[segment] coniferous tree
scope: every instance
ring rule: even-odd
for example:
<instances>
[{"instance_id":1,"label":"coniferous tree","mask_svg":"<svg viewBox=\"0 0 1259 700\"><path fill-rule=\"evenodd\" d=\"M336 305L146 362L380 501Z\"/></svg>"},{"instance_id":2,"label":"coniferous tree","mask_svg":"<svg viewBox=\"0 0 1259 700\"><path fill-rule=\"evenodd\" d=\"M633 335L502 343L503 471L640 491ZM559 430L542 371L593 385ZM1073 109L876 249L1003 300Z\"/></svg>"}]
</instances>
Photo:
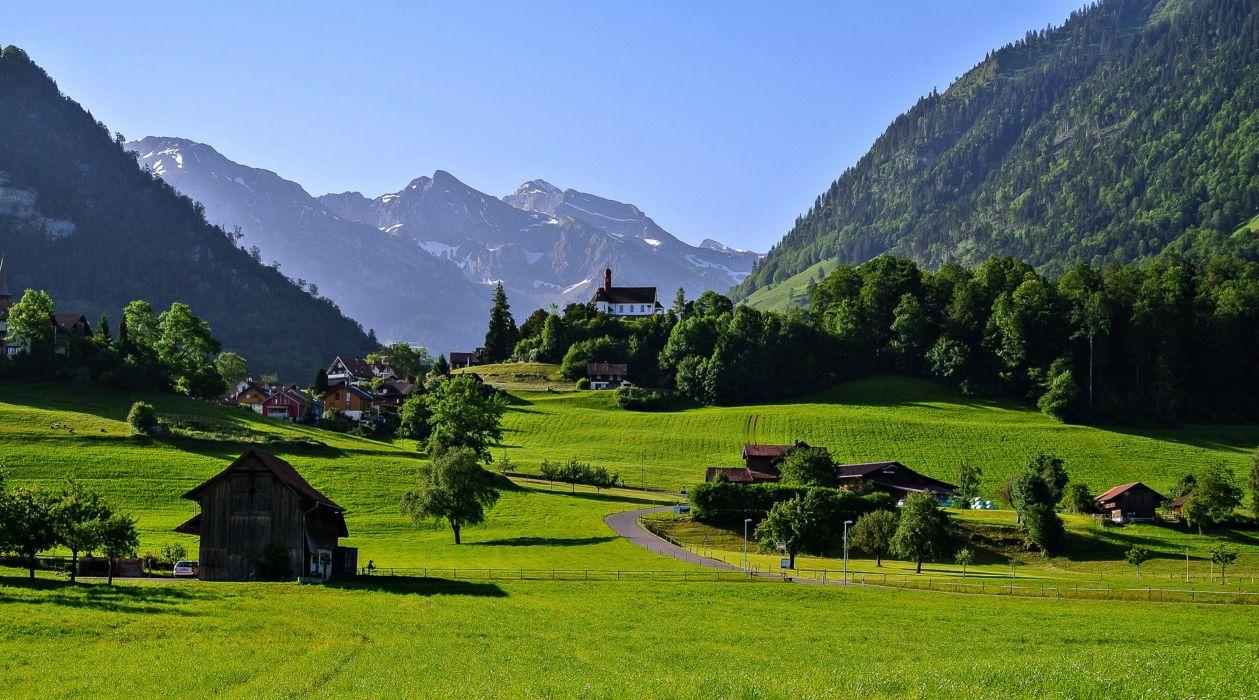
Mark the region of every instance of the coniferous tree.
<instances>
[{"instance_id":1,"label":"coniferous tree","mask_svg":"<svg viewBox=\"0 0 1259 700\"><path fill-rule=\"evenodd\" d=\"M494 294L488 329L485 338L485 351L486 361L491 363L504 361L509 358L518 340L518 331L514 320L510 312L510 308L503 285L499 283L496 287Z\"/></svg>"}]
</instances>

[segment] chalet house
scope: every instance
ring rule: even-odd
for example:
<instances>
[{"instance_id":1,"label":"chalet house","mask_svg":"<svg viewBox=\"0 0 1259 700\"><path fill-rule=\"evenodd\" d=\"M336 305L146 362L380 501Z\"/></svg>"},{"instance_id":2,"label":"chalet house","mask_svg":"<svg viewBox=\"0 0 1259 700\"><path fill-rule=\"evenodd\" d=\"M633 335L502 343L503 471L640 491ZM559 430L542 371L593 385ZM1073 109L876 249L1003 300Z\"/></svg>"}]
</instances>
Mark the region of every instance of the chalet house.
<instances>
[{"instance_id":1,"label":"chalet house","mask_svg":"<svg viewBox=\"0 0 1259 700\"><path fill-rule=\"evenodd\" d=\"M376 397L370 390L351 384L342 383L329 388L322 398L323 410L326 415L330 411L335 410L353 420L362 420L371 418L379 413L379 408Z\"/></svg>"},{"instance_id":2,"label":"chalet house","mask_svg":"<svg viewBox=\"0 0 1259 700\"><path fill-rule=\"evenodd\" d=\"M274 392L260 404L261 414L267 417L291 421L297 421L304 415L309 401L305 395L296 389L284 388Z\"/></svg>"},{"instance_id":3,"label":"chalet house","mask_svg":"<svg viewBox=\"0 0 1259 700\"><path fill-rule=\"evenodd\" d=\"M382 410L396 410L410 395L414 388L414 384L398 380L387 380L374 389L375 400Z\"/></svg>"},{"instance_id":4,"label":"chalet house","mask_svg":"<svg viewBox=\"0 0 1259 700\"><path fill-rule=\"evenodd\" d=\"M1134 482L1110 488L1095 498L1099 508L1111 521L1118 523L1154 520L1157 508L1165 499L1162 495L1140 482Z\"/></svg>"},{"instance_id":5,"label":"chalet house","mask_svg":"<svg viewBox=\"0 0 1259 700\"><path fill-rule=\"evenodd\" d=\"M612 269L605 269L604 286L597 289L590 303L599 311L615 317L638 317L664 314L664 308L658 300L656 287L613 287L612 282Z\"/></svg>"},{"instance_id":6,"label":"chalet house","mask_svg":"<svg viewBox=\"0 0 1259 700\"><path fill-rule=\"evenodd\" d=\"M586 373L591 389L606 389L629 385L626 379L628 371L627 363L587 363Z\"/></svg>"},{"instance_id":7,"label":"chalet house","mask_svg":"<svg viewBox=\"0 0 1259 700\"><path fill-rule=\"evenodd\" d=\"M250 408L256 412L262 413L262 404L269 397L271 392L263 383L250 379L238 385L236 393L229 398L229 403Z\"/></svg>"},{"instance_id":8,"label":"chalet house","mask_svg":"<svg viewBox=\"0 0 1259 700\"><path fill-rule=\"evenodd\" d=\"M840 487L852 489L864 485L879 491L887 492L899 501L911 493L930 492L938 497L947 497L956 492L956 486L921 474L896 461L886 461L869 463L838 465Z\"/></svg>"},{"instance_id":9,"label":"chalet house","mask_svg":"<svg viewBox=\"0 0 1259 700\"><path fill-rule=\"evenodd\" d=\"M706 469L705 481L712 482L721 474L727 480L734 483L757 483L778 482L781 477L779 466L783 459L794 450L811 447L801 440L793 444L783 445L746 444L743 448L742 457L745 463L745 467L710 467Z\"/></svg>"},{"instance_id":10,"label":"chalet house","mask_svg":"<svg viewBox=\"0 0 1259 700\"><path fill-rule=\"evenodd\" d=\"M336 356L325 372L329 382L343 381L348 383L361 382L369 382L378 378L384 378L391 379L395 377L394 372L386 364L378 362L369 362L359 358Z\"/></svg>"},{"instance_id":11,"label":"chalet house","mask_svg":"<svg viewBox=\"0 0 1259 700\"><path fill-rule=\"evenodd\" d=\"M461 368L465 368L484 364L485 358L485 348L480 347L471 352L453 352L449 353L449 364L452 369Z\"/></svg>"},{"instance_id":12,"label":"chalet house","mask_svg":"<svg viewBox=\"0 0 1259 700\"><path fill-rule=\"evenodd\" d=\"M83 314L72 313L68 314L55 314L52 319L53 325L53 347L55 353L63 355L67 354L71 343L76 339L85 339L93 335L91 325ZM9 310L16 302L8 292L4 259L0 258L0 346L5 356L13 356L29 349L29 345L20 339L8 337L8 324Z\"/></svg>"},{"instance_id":13,"label":"chalet house","mask_svg":"<svg viewBox=\"0 0 1259 700\"><path fill-rule=\"evenodd\" d=\"M315 581L324 581L354 574L357 569L357 549L338 546L338 538L348 537L343 508L313 487L287 462L251 446L247 451L216 476L184 494L183 498L200 503L200 513L178 527L175 532L200 536L200 577L209 580L247 581L255 578L259 552L270 545L278 545L290 555L292 577Z\"/></svg>"}]
</instances>

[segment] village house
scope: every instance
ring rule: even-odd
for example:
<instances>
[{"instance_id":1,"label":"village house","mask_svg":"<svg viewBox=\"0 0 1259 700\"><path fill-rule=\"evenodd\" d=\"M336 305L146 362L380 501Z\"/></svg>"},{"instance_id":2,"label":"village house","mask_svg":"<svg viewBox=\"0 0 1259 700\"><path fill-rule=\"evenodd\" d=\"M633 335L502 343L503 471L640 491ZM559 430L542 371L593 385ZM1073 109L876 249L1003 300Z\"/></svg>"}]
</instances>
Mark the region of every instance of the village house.
<instances>
[{"instance_id":1,"label":"village house","mask_svg":"<svg viewBox=\"0 0 1259 700\"><path fill-rule=\"evenodd\" d=\"M1165 499L1162 495L1140 482L1132 482L1111 488L1096 497L1095 501L1102 513L1113 522L1120 523L1139 521L1151 521L1155 519L1157 508Z\"/></svg>"},{"instance_id":2,"label":"village house","mask_svg":"<svg viewBox=\"0 0 1259 700\"><path fill-rule=\"evenodd\" d=\"M912 493L931 492L938 498L948 497L956 492L956 486L921 474L896 461L838 465L840 487L851 490L871 489L888 493L898 501Z\"/></svg>"},{"instance_id":3,"label":"village house","mask_svg":"<svg viewBox=\"0 0 1259 700\"><path fill-rule=\"evenodd\" d=\"M53 348L55 353L65 356L68 352L70 343L77 339L88 339L94 331L84 314L70 313L68 314L54 314L52 319L53 329ZM11 357L29 349L29 344L18 338L10 337L8 333L9 309L17 303L8 291L5 263L4 259L0 257L0 346L5 356Z\"/></svg>"},{"instance_id":4,"label":"village house","mask_svg":"<svg viewBox=\"0 0 1259 700\"><path fill-rule=\"evenodd\" d=\"M266 385L253 379L248 379L237 385L235 393L227 398L227 402L240 406L249 408L258 413L262 413L262 404L270 396L270 391Z\"/></svg>"},{"instance_id":5,"label":"village house","mask_svg":"<svg viewBox=\"0 0 1259 700\"><path fill-rule=\"evenodd\" d=\"M176 532L200 537L200 577L209 580L246 581L256 578L259 554L270 545L278 546L289 554L291 577L311 581L325 581L355 574L357 567L357 549L338 546L338 538L348 537L343 508L309 484L289 463L251 446L225 470L182 496L200 504L200 513L176 528Z\"/></svg>"},{"instance_id":6,"label":"village house","mask_svg":"<svg viewBox=\"0 0 1259 700\"><path fill-rule=\"evenodd\" d=\"M374 389L375 400L382 410L395 411L410 395L414 388L413 384L399 380L387 380Z\"/></svg>"},{"instance_id":7,"label":"village house","mask_svg":"<svg viewBox=\"0 0 1259 700\"><path fill-rule=\"evenodd\" d=\"M457 351L449 353L449 364L452 369L464 368L476 366L483 364L485 356L485 348L479 347L472 352L459 352Z\"/></svg>"},{"instance_id":8,"label":"village house","mask_svg":"<svg viewBox=\"0 0 1259 700\"><path fill-rule=\"evenodd\" d=\"M590 383L590 388L599 390L631 385L626 379L628 372L628 364L618 363L595 362L587 364L586 375Z\"/></svg>"},{"instance_id":9,"label":"village house","mask_svg":"<svg viewBox=\"0 0 1259 700\"><path fill-rule=\"evenodd\" d=\"M336 356L325 372L329 382L343 381L348 383L361 382L368 382L380 378L392 379L396 375L386 364L379 362L369 362L359 358Z\"/></svg>"},{"instance_id":10,"label":"village house","mask_svg":"<svg viewBox=\"0 0 1259 700\"><path fill-rule=\"evenodd\" d=\"M323 413L327 414L334 410L353 420L362 420L369 419L380 413L376 397L370 390L351 384L342 383L330 388L322 397Z\"/></svg>"},{"instance_id":11,"label":"village house","mask_svg":"<svg viewBox=\"0 0 1259 700\"><path fill-rule=\"evenodd\" d=\"M664 308L658 300L656 287L613 287L612 282L612 269L606 268L604 278L604 285L596 290L590 303L599 311L615 317L638 317L664 314Z\"/></svg>"},{"instance_id":12,"label":"village house","mask_svg":"<svg viewBox=\"0 0 1259 700\"><path fill-rule=\"evenodd\" d=\"M294 388L283 388L274 392L261 403L260 411L265 417L293 421L300 420L305 413L309 401L305 394Z\"/></svg>"}]
</instances>

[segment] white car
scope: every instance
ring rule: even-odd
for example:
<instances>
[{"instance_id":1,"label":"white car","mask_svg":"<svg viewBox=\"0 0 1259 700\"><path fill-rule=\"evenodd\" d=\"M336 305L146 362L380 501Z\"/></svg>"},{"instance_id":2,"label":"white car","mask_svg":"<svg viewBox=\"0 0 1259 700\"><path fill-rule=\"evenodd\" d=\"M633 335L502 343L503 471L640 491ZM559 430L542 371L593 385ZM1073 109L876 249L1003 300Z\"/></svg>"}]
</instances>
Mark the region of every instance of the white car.
<instances>
[{"instance_id":1,"label":"white car","mask_svg":"<svg viewBox=\"0 0 1259 700\"><path fill-rule=\"evenodd\" d=\"M198 562L181 560L175 563L172 570L173 577L197 577L199 569Z\"/></svg>"}]
</instances>

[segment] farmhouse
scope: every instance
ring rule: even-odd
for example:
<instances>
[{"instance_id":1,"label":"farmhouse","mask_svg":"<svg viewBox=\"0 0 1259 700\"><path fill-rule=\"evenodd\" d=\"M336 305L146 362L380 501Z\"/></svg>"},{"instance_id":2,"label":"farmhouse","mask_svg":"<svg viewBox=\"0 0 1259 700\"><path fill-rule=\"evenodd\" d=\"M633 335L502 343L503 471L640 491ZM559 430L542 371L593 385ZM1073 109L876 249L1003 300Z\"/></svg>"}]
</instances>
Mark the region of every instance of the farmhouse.
<instances>
[{"instance_id":1,"label":"farmhouse","mask_svg":"<svg viewBox=\"0 0 1259 700\"><path fill-rule=\"evenodd\" d=\"M379 411L376 396L369 390L350 384L343 383L332 387L322 396L323 409L325 413L335 410L353 420L359 420L376 415Z\"/></svg>"},{"instance_id":2,"label":"farmhouse","mask_svg":"<svg viewBox=\"0 0 1259 700\"><path fill-rule=\"evenodd\" d=\"M200 536L200 575L202 579L246 581L256 577L259 554L273 544L289 554L291 578L324 581L353 574L357 568L357 549L338 546L338 538L348 537L343 508L314 488L287 462L251 446L226 469L182 496L200 504L200 513L178 527L176 532Z\"/></svg>"},{"instance_id":3,"label":"farmhouse","mask_svg":"<svg viewBox=\"0 0 1259 700\"><path fill-rule=\"evenodd\" d=\"M745 444L742 451L742 457L745 463L745 467L707 467L705 481L712 482L720 475L725 477L728 481L736 483L755 483L778 482L782 476L778 465L794 450L811 447L806 442L798 441L791 445Z\"/></svg>"},{"instance_id":4,"label":"farmhouse","mask_svg":"<svg viewBox=\"0 0 1259 700\"><path fill-rule=\"evenodd\" d=\"M52 320L54 353L66 355L74 339L86 339L92 335L91 325L82 313L54 314ZM0 348L5 356L13 356L29 349L29 344L21 339L8 336L9 309L17 303L8 292L4 258L0 258Z\"/></svg>"},{"instance_id":5,"label":"farmhouse","mask_svg":"<svg viewBox=\"0 0 1259 700\"><path fill-rule=\"evenodd\" d=\"M779 481L780 476L777 472L771 473L755 471L746 467L707 467L705 475L705 482L713 482L721 478L733 483L763 483Z\"/></svg>"},{"instance_id":6,"label":"farmhouse","mask_svg":"<svg viewBox=\"0 0 1259 700\"><path fill-rule=\"evenodd\" d=\"M604 278L604 286L597 289L590 302L599 311L615 317L641 317L664 313L664 308L658 300L656 287L612 287L612 268L606 268Z\"/></svg>"},{"instance_id":7,"label":"farmhouse","mask_svg":"<svg viewBox=\"0 0 1259 700\"><path fill-rule=\"evenodd\" d=\"M329 381L360 382L367 382L377 378L394 378L394 373L386 364L378 362L369 362L359 358L336 356L325 372Z\"/></svg>"},{"instance_id":8,"label":"farmhouse","mask_svg":"<svg viewBox=\"0 0 1259 700\"><path fill-rule=\"evenodd\" d=\"M266 417L292 421L300 419L305 413L308 402L307 397L298 390L290 388L284 388L274 392L261 403L261 413Z\"/></svg>"},{"instance_id":9,"label":"farmhouse","mask_svg":"<svg viewBox=\"0 0 1259 700\"><path fill-rule=\"evenodd\" d=\"M625 379L628 373L628 365L623 363L615 363L597 362L587 364L586 373L592 389L605 389L628 385Z\"/></svg>"},{"instance_id":10,"label":"farmhouse","mask_svg":"<svg viewBox=\"0 0 1259 700\"><path fill-rule=\"evenodd\" d=\"M414 385L405 381L395 380L387 380L375 388L374 393L376 401L382 409L395 409L400 406L413 391Z\"/></svg>"},{"instance_id":11,"label":"farmhouse","mask_svg":"<svg viewBox=\"0 0 1259 700\"><path fill-rule=\"evenodd\" d=\"M484 364L485 348L479 347L472 352L453 352L449 353L449 364L452 369L461 368L465 368Z\"/></svg>"},{"instance_id":12,"label":"farmhouse","mask_svg":"<svg viewBox=\"0 0 1259 700\"><path fill-rule=\"evenodd\" d=\"M898 500L917 492L930 492L939 497L952 495L956 490L956 486L921 474L896 461L838 465L840 487L850 489L868 487L888 493Z\"/></svg>"},{"instance_id":13,"label":"farmhouse","mask_svg":"<svg viewBox=\"0 0 1259 700\"><path fill-rule=\"evenodd\" d=\"M1121 523L1135 521L1152 521L1155 517L1157 508L1165 499L1162 495L1140 482L1132 482L1111 488L1094 498L1100 510L1114 522Z\"/></svg>"}]
</instances>

